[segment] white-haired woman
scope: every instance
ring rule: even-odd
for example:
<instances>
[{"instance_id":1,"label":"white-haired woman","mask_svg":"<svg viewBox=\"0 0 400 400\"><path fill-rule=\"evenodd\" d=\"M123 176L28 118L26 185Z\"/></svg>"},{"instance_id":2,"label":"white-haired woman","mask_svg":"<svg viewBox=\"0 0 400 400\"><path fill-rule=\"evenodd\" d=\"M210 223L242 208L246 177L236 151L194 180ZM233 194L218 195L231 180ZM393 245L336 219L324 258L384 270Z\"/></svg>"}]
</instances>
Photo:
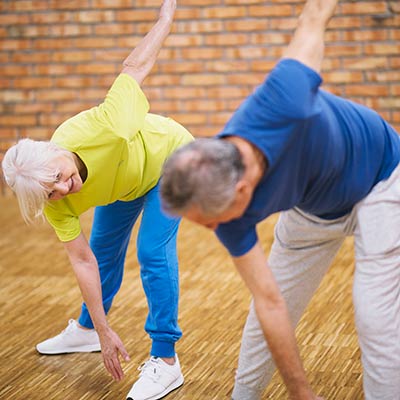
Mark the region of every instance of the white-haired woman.
<instances>
[{"instance_id":1,"label":"white-haired woman","mask_svg":"<svg viewBox=\"0 0 400 400\"><path fill-rule=\"evenodd\" d=\"M126 251L132 228L142 210L143 214L137 240L141 276L149 307L145 328L152 340L151 357L142 369L140 378L133 386L128 396L134 400L161 398L184 382L175 352L175 343L182 336L177 321L179 291L176 240L179 219L168 217L161 210L158 186L162 166L167 157L177 148L193 139L189 132L173 120L148 113L149 105L140 85L153 66L162 44L170 30L176 6L176 0L164 0L158 21L126 59L121 73L116 79L102 104L68 119L56 131L48 143L24 139L8 150L2 163L5 179L17 196L24 219L29 222L44 214L64 244L78 281L84 301L78 322L72 319L64 332L37 345L37 350L43 354L57 354L69 352L102 351L105 366L114 379L120 380L123 376L118 354L127 360L128 355L120 339L107 323L106 315L121 284ZM80 226L79 216L90 207L96 207L89 246Z\"/></svg>"}]
</instances>

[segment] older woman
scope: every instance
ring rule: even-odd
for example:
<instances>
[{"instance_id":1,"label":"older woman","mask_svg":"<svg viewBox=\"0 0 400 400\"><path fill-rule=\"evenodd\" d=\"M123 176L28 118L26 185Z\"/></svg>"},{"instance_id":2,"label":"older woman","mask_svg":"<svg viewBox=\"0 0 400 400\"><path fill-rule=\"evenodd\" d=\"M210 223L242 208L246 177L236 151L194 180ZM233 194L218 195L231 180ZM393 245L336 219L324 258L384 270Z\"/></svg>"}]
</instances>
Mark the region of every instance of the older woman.
<instances>
[{"instance_id":1,"label":"older woman","mask_svg":"<svg viewBox=\"0 0 400 400\"><path fill-rule=\"evenodd\" d=\"M149 313L144 327L152 340L151 356L141 369L141 375L127 396L135 400L158 399L183 384L183 378L175 351L175 343L182 335L177 322L179 289L176 241L179 219L168 217L161 210L158 185L162 166L167 157L178 147L192 140L190 133L173 120L148 113L149 105L140 85L151 69L162 45L170 30L176 6L176 0L165 0L161 8L158 21L126 59L121 73L116 79L102 104L68 119L57 129L50 142L40 142L27 139L22 140L8 150L2 163L5 179L17 196L24 219L29 222L44 214L65 246L80 287L84 302L78 321L72 320L62 333L37 345L37 350L43 354L96 351L101 349L105 366L115 380L124 378L118 355L128 360L128 355L120 339L107 323L106 315L121 284L126 251L132 228L142 210L143 214L137 240L142 282L148 301ZM79 216L85 211L96 205L91 236L89 245L81 229Z\"/></svg>"}]
</instances>

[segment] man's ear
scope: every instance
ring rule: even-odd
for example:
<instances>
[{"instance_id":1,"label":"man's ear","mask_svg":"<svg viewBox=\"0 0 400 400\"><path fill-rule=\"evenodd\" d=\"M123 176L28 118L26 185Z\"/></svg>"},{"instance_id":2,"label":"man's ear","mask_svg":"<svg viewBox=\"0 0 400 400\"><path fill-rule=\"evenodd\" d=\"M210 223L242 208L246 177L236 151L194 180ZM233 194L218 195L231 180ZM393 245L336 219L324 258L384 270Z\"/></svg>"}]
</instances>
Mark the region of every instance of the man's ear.
<instances>
[{"instance_id":1,"label":"man's ear","mask_svg":"<svg viewBox=\"0 0 400 400\"><path fill-rule=\"evenodd\" d=\"M249 182L246 181L242 179L237 182L235 187L236 193L237 198L241 199L246 198L248 198L249 194L250 196L252 191Z\"/></svg>"}]
</instances>

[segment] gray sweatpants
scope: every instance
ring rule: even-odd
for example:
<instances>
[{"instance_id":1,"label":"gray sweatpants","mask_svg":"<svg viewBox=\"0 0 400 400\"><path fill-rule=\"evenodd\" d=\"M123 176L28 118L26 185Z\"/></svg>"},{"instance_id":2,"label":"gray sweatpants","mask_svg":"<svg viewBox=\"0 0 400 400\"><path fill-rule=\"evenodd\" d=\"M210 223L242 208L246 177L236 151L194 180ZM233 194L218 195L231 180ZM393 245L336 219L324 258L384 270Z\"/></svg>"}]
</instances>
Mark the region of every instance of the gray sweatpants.
<instances>
[{"instance_id":1,"label":"gray sweatpants","mask_svg":"<svg viewBox=\"0 0 400 400\"><path fill-rule=\"evenodd\" d=\"M293 325L297 324L307 305L320 283L346 236L354 235L356 266L353 287L353 298L356 328L362 355L364 395L366 400L400 400L400 164L388 179L376 185L370 194L355 206L350 214L335 220L324 220L295 209L286 212L282 212L275 228L275 237L269 257L269 263L288 306ZM253 304L251 304L249 314L244 328L234 390L232 395L234 400L258 400L272 377L275 368L262 331L257 319Z\"/></svg>"}]
</instances>

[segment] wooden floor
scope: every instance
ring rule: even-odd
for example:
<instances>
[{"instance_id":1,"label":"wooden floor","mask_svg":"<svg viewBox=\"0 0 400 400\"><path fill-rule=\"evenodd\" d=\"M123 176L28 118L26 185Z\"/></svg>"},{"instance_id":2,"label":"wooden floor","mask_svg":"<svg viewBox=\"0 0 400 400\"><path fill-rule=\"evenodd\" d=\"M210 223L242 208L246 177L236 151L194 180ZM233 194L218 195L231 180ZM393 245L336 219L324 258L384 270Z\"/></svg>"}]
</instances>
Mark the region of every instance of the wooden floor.
<instances>
[{"instance_id":1,"label":"wooden floor","mask_svg":"<svg viewBox=\"0 0 400 400\"><path fill-rule=\"evenodd\" d=\"M48 226L28 227L23 224L14 197L0 196L0 340L0 399L15 400L124 399L138 374L137 366L147 358L150 343L143 329L146 312L146 302L140 282L133 239L128 255L124 282L109 316L109 322L121 337L131 357L131 361L123 366L127 377L120 383L113 382L103 367L100 353L53 356L40 356L35 349L35 344L63 330L69 318L76 318L79 312L80 294L62 246ZM179 233L179 246L181 279L180 324L185 336L176 344L185 377L185 384L166 398L177 400L217 400L230 399L240 342L241 332L247 312L249 295L225 252L212 233L185 221ZM352 244L349 239L342 248L297 329L298 341L307 373L316 392L329 400L362 400L362 390L360 356L354 329L351 300L351 285L354 266ZM275 374L274 378L262 399L288 399L279 375ZM260 235L266 251L271 244L272 230L275 217L260 225ZM83 217L84 231L89 234L91 213Z\"/></svg>"}]
</instances>

